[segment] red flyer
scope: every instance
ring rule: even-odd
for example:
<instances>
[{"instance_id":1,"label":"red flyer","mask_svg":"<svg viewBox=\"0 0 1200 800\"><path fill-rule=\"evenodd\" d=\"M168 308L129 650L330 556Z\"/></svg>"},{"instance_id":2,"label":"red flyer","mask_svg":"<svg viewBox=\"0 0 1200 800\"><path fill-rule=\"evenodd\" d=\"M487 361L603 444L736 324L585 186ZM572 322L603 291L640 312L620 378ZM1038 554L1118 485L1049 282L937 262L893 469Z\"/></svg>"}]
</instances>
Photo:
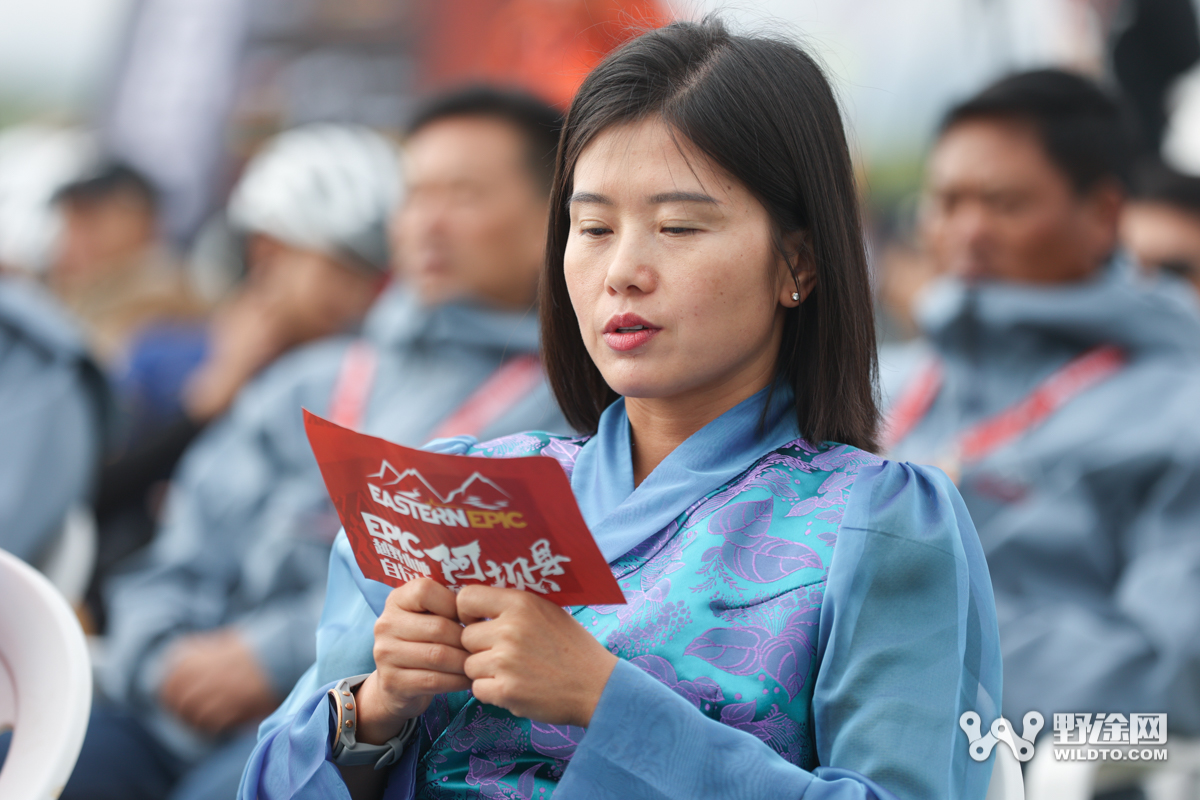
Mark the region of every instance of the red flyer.
<instances>
[{"instance_id":1,"label":"red flyer","mask_svg":"<svg viewBox=\"0 0 1200 800\"><path fill-rule=\"evenodd\" d=\"M360 568L366 577L397 587L416 577L429 577L451 588L478 583L535 592L562 606L624 604L624 596L583 520L564 472L554 459L542 456L494 459L432 453L402 446L344 428L306 411L304 415L308 438Z\"/></svg>"}]
</instances>

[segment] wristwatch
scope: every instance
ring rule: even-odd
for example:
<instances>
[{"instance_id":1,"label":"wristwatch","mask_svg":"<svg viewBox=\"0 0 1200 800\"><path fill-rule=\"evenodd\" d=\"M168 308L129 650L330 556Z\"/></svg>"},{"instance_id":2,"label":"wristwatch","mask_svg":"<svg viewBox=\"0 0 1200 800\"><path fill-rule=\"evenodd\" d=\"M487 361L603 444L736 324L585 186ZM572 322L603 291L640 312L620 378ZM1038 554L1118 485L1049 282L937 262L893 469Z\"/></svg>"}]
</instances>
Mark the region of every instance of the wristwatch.
<instances>
[{"instance_id":1,"label":"wristwatch","mask_svg":"<svg viewBox=\"0 0 1200 800\"><path fill-rule=\"evenodd\" d=\"M399 760L406 744L417 728L417 718L408 720L401 731L382 745L372 745L356 741L357 717L357 706L354 692L368 677L369 673L341 680L328 692L331 720L336 726L332 750L332 761L340 766L356 766L374 763L377 770L391 765Z\"/></svg>"}]
</instances>

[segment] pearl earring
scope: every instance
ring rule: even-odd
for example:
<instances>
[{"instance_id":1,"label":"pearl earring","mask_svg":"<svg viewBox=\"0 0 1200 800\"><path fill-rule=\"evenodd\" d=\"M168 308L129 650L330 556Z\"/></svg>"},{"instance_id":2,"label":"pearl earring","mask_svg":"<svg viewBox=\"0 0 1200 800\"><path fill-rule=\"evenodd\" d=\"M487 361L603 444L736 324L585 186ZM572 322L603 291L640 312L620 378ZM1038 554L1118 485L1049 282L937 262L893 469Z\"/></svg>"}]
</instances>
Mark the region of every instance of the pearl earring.
<instances>
[{"instance_id":1,"label":"pearl earring","mask_svg":"<svg viewBox=\"0 0 1200 800\"><path fill-rule=\"evenodd\" d=\"M800 297L798 292L793 292L792 295L792 300L795 301L799 301Z\"/></svg>"}]
</instances>

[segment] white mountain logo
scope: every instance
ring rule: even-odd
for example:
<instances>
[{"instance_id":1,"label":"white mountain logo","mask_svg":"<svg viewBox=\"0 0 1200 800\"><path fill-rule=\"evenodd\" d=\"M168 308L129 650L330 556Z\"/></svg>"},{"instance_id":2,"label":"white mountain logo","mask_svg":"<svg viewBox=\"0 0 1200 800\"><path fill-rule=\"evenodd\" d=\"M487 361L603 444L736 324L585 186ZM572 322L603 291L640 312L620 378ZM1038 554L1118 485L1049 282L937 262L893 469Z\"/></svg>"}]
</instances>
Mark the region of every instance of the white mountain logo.
<instances>
[{"instance_id":1,"label":"white mountain logo","mask_svg":"<svg viewBox=\"0 0 1200 800\"><path fill-rule=\"evenodd\" d=\"M417 502L428 503L431 498L444 505L455 504L493 511L509 507L509 495L492 481L477 472L468 477L460 486L443 496L415 469L408 469L401 472L384 459L378 472L367 477L381 480L383 486L395 486L394 492Z\"/></svg>"}]
</instances>

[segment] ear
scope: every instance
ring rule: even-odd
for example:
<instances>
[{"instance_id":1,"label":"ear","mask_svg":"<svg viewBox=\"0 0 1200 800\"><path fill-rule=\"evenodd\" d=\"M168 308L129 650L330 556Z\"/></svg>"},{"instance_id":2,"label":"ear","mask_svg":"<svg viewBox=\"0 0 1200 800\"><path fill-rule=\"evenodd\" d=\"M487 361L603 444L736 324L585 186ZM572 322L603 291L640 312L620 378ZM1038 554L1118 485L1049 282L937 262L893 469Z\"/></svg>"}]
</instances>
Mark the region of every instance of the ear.
<instances>
[{"instance_id":1,"label":"ear","mask_svg":"<svg viewBox=\"0 0 1200 800\"><path fill-rule=\"evenodd\" d=\"M1105 181L1089 191L1084 200L1084 235L1094 258L1098 262L1108 256L1116 244L1121 215L1124 205L1125 195L1121 186L1114 181Z\"/></svg>"},{"instance_id":2,"label":"ear","mask_svg":"<svg viewBox=\"0 0 1200 800\"><path fill-rule=\"evenodd\" d=\"M815 286L816 282L815 265L807 231L794 231L783 235L785 257L779 257L780 278L779 303L789 308L796 308L805 301ZM799 295L796 300L792 295Z\"/></svg>"}]
</instances>

